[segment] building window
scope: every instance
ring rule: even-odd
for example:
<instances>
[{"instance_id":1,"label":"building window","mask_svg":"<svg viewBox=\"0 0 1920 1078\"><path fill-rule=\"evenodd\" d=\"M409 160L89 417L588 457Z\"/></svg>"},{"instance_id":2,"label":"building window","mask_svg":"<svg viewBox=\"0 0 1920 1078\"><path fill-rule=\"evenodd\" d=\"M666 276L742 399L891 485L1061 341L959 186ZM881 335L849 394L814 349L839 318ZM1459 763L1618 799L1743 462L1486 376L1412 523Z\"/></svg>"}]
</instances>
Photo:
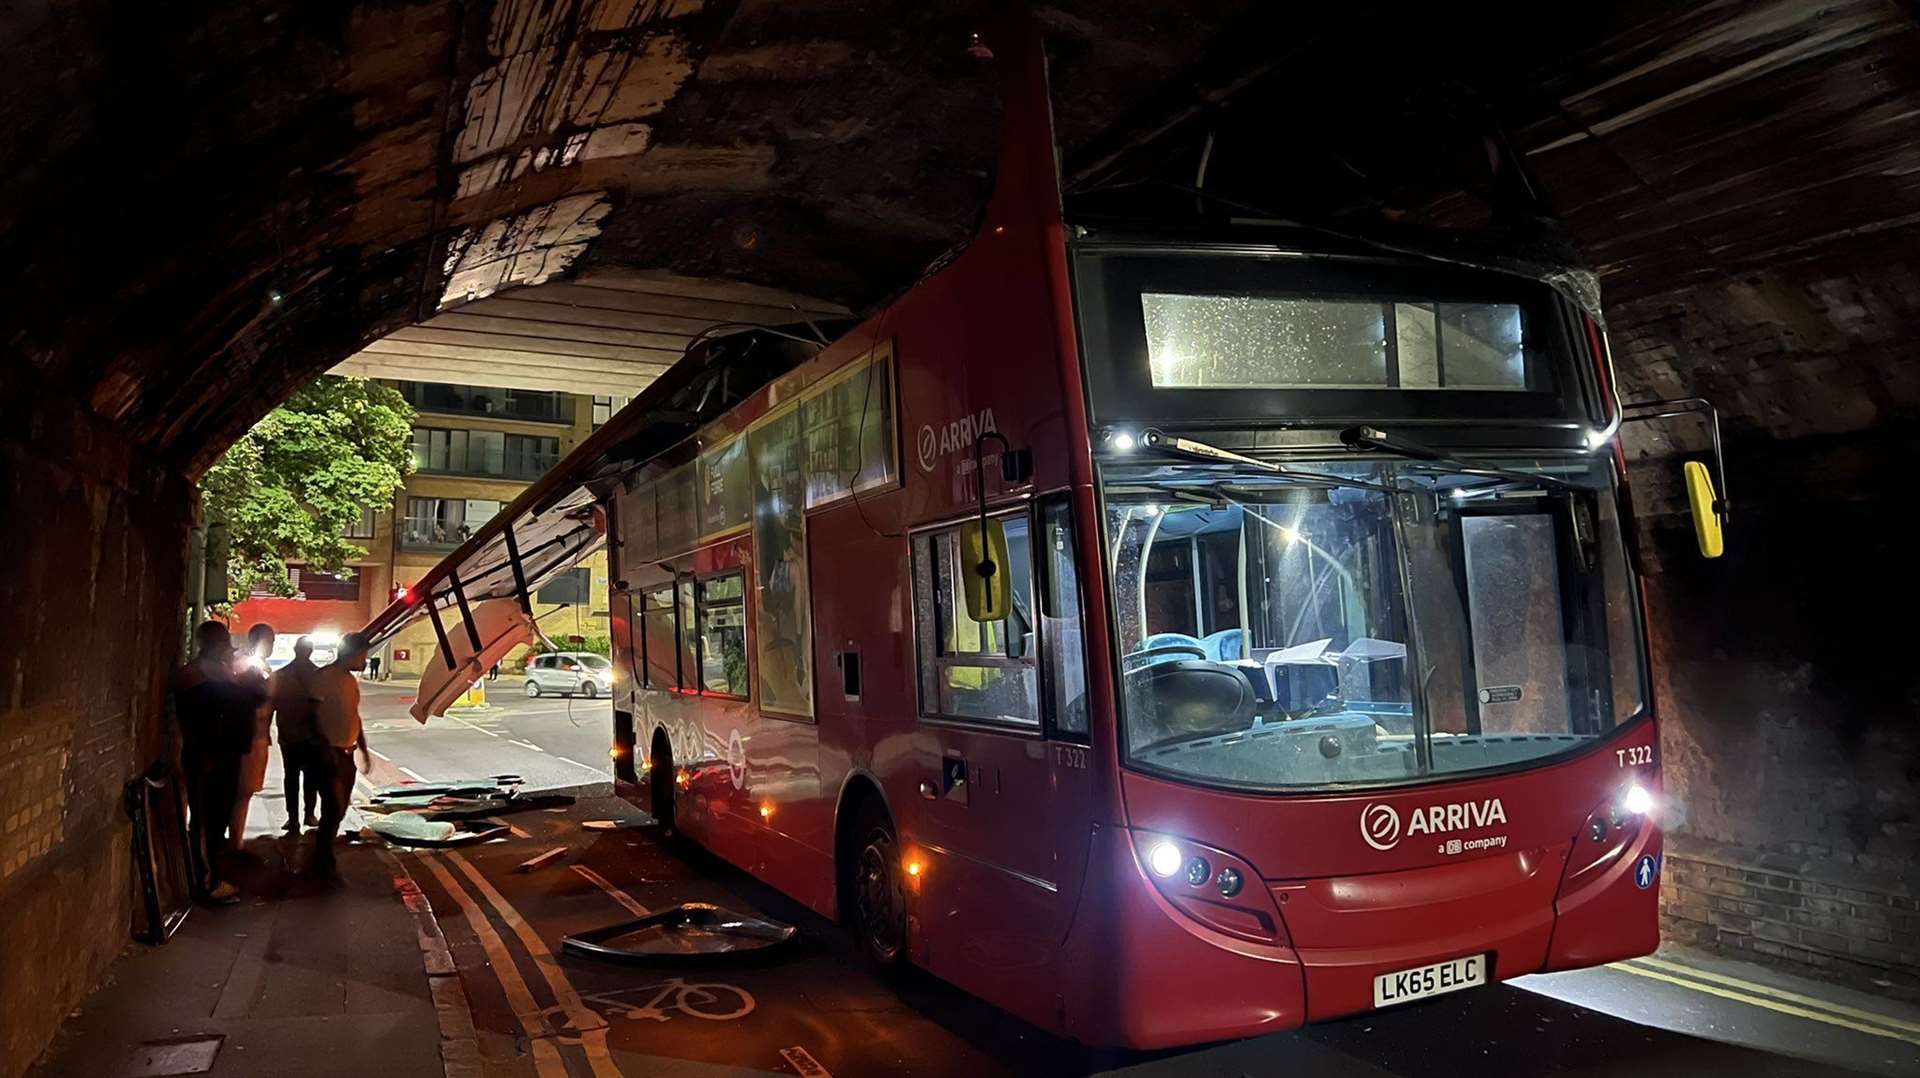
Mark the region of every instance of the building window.
<instances>
[{"instance_id":1,"label":"building window","mask_svg":"<svg viewBox=\"0 0 1920 1078\"><path fill-rule=\"evenodd\" d=\"M402 394L418 411L445 414L469 414L541 422L567 422L565 393L532 391L487 387L401 381L398 388Z\"/></svg>"},{"instance_id":2,"label":"building window","mask_svg":"<svg viewBox=\"0 0 1920 1078\"><path fill-rule=\"evenodd\" d=\"M748 696L748 663L746 653L744 601L744 573L735 571L701 581L698 586L699 660L701 687L705 692L741 698Z\"/></svg>"},{"instance_id":3,"label":"building window","mask_svg":"<svg viewBox=\"0 0 1920 1078\"><path fill-rule=\"evenodd\" d=\"M342 533L343 537L354 539L372 539L375 534L375 510L371 507L366 507L358 519L347 524Z\"/></svg>"},{"instance_id":4,"label":"building window","mask_svg":"<svg viewBox=\"0 0 1920 1078\"><path fill-rule=\"evenodd\" d=\"M537 479L559 462L559 437L510 434L491 431L475 431L417 427L413 432L413 453L417 470L425 472L531 480Z\"/></svg>"},{"instance_id":5,"label":"building window","mask_svg":"<svg viewBox=\"0 0 1920 1078\"><path fill-rule=\"evenodd\" d=\"M413 497L408 499L406 516L402 532L401 545L403 549L420 550L449 550L465 540L499 512L502 503L496 500L425 498Z\"/></svg>"},{"instance_id":6,"label":"building window","mask_svg":"<svg viewBox=\"0 0 1920 1078\"><path fill-rule=\"evenodd\" d=\"M1008 618L990 622L973 621L965 608L957 528L918 535L914 541L914 576L916 625L920 648L921 709L923 714L1038 727L1038 690L1034 652L1033 583L1029 522L1023 515L997 517L1005 531L1013 609Z\"/></svg>"},{"instance_id":7,"label":"building window","mask_svg":"<svg viewBox=\"0 0 1920 1078\"><path fill-rule=\"evenodd\" d=\"M591 600L591 570L584 566L557 575L539 588L535 596L535 601L542 604L559 605L588 605Z\"/></svg>"},{"instance_id":8,"label":"building window","mask_svg":"<svg viewBox=\"0 0 1920 1078\"><path fill-rule=\"evenodd\" d=\"M594 395L592 399L591 422L592 429L597 430L609 422L611 418L626 406L631 400L631 396L608 396Z\"/></svg>"}]
</instances>

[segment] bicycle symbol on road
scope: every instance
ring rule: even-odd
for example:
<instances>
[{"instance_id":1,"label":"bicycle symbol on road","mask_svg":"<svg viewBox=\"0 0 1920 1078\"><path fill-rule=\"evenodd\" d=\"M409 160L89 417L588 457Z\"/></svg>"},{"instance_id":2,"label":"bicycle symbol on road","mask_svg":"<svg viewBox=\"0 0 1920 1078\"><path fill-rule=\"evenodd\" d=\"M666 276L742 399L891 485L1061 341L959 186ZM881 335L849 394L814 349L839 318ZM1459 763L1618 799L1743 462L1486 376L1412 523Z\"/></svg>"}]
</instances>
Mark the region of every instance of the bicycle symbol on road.
<instances>
[{"instance_id":1,"label":"bicycle symbol on road","mask_svg":"<svg viewBox=\"0 0 1920 1078\"><path fill-rule=\"evenodd\" d=\"M755 1009L755 999L746 989L731 985L715 983L689 983L677 977L663 983L582 995L580 1001L607 1019L669 1021L673 1013L711 1021L729 1021L745 1017ZM567 1017L563 1006L546 1009L552 1016L561 1019L562 1039L574 1040L580 1031Z\"/></svg>"}]
</instances>

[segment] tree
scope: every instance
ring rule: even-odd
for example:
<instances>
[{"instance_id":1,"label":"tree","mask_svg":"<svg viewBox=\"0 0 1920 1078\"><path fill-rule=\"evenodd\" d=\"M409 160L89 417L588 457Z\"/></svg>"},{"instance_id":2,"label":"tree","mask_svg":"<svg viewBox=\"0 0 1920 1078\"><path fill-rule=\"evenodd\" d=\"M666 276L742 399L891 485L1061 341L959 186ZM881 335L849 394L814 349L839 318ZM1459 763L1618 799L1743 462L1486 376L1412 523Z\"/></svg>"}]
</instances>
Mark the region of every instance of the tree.
<instances>
[{"instance_id":1,"label":"tree","mask_svg":"<svg viewBox=\"0 0 1920 1078\"><path fill-rule=\"evenodd\" d=\"M410 434L415 411L395 389L363 379L327 375L295 393L225 452L200 482L207 519L226 521L230 538L229 587L236 600L256 591L291 596L287 562L296 560L318 571L335 572L367 553L343 534L370 509L388 509L406 477L413 471Z\"/></svg>"}]
</instances>

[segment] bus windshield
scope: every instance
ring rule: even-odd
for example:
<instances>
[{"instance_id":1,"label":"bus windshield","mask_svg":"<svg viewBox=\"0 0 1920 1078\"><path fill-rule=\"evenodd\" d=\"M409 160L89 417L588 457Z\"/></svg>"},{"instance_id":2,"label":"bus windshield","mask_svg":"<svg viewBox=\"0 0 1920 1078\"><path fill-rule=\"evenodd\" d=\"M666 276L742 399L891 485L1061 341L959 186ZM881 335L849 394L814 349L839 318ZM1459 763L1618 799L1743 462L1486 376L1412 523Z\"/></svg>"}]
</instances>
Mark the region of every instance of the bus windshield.
<instances>
[{"instance_id":1,"label":"bus windshield","mask_svg":"<svg viewBox=\"0 0 1920 1078\"><path fill-rule=\"evenodd\" d=\"M1641 711L1644 698L1640 640L1608 461L1502 462L1510 472L1550 476L1559 483L1451 472L1418 462L1300 464L1298 474L1275 475L1208 464L1144 462L1103 468L1127 755L1132 766L1212 785L1265 789L1384 784L1520 765L1575 751Z\"/></svg>"}]
</instances>

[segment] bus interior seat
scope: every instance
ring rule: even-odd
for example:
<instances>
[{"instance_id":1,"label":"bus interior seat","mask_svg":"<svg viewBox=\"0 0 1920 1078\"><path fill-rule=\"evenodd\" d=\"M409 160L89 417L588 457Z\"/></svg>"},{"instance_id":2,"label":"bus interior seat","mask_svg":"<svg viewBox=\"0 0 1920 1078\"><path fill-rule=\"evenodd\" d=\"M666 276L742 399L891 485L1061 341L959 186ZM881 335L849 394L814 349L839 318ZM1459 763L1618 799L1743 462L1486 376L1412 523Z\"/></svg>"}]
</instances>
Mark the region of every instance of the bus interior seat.
<instances>
[{"instance_id":1,"label":"bus interior seat","mask_svg":"<svg viewBox=\"0 0 1920 1078\"><path fill-rule=\"evenodd\" d=\"M1189 647L1203 653L1208 651L1198 638L1182 633L1172 632L1154 633L1147 637L1140 647L1141 652L1164 647ZM1169 662L1190 661L1198 656L1179 653L1169 653L1164 655L1153 656L1142 661L1142 666L1151 666Z\"/></svg>"},{"instance_id":2,"label":"bus interior seat","mask_svg":"<svg viewBox=\"0 0 1920 1078\"><path fill-rule=\"evenodd\" d=\"M1253 685L1238 670L1206 660L1173 658L1171 662L1151 662L1133 671L1127 682L1129 694L1147 697L1156 723L1168 738L1183 738L1191 735L1244 729L1253 722L1255 702Z\"/></svg>"},{"instance_id":3,"label":"bus interior seat","mask_svg":"<svg viewBox=\"0 0 1920 1078\"><path fill-rule=\"evenodd\" d=\"M1217 661L1226 661L1246 659L1246 631L1238 626L1211 633L1200 641L1201 646L1205 649L1208 657Z\"/></svg>"}]
</instances>

